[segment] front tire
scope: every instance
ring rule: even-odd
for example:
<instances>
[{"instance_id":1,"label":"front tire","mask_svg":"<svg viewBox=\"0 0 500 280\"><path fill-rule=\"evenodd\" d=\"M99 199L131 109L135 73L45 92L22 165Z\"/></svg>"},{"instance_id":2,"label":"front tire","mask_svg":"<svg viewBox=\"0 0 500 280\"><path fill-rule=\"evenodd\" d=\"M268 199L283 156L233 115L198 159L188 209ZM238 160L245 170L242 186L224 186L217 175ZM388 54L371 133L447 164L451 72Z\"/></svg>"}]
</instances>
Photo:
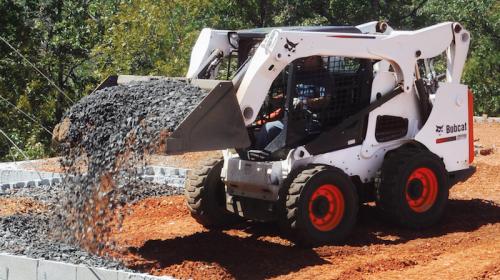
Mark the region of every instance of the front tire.
<instances>
[{"instance_id":1,"label":"front tire","mask_svg":"<svg viewBox=\"0 0 500 280\"><path fill-rule=\"evenodd\" d=\"M302 171L295 177L288 190L286 201L287 223L296 242L301 245L308 246L320 245L326 243L338 243L344 241L352 230L356 221L358 210L358 198L355 187L348 176L340 169L328 166L318 165L308 167Z\"/></svg>"},{"instance_id":2,"label":"front tire","mask_svg":"<svg viewBox=\"0 0 500 280\"><path fill-rule=\"evenodd\" d=\"M226 209L226 201L225 186L220 176L223 165L222 158L217 157L206 160L201 167L194 170L188 175L185 188L185 195L187 202L188 209L190 210L192 217L206 228L220 228L234 223L238 221L239 217Z\"/></svg>"},{"instance_id":3,"label":"front tire","mask_svg":"<svg viewBox=\"0 0 500 280\"><path fill-rule=\"evenodd\" d=\"M382 166L380 181L376 188L376 203L383 215L387 216L390 220L408 228L419 229L428 227L434 224L441 218L447 203L449 191L445 167L443 162L438 156L427 150L419 147L404 146L391 152L387 156Z\"/></svg>"}]
</instances>

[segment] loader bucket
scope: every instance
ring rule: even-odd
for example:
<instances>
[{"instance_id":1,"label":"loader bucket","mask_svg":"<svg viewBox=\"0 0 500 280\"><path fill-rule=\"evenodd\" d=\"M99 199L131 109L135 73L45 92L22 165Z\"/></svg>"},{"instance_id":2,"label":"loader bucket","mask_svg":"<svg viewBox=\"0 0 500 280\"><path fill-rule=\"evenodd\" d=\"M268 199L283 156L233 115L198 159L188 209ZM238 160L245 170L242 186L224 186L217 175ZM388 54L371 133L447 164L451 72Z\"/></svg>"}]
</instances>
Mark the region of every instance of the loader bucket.
<instances>
[{"instance_id":1,"label":"loader bucket","mask_svg":"<svg viewBox=\"0 0 500 280\"><path fill-rule=\"evenodd\" d=\"M172 133L170 133L165 141L165 147L160 151L167 154L179 154L188 152L218 150L230 148L244 148L250 146L250 140L236 96L236 90L231 81L208 80L179 78L187 80L192 84L208 91L209 92L178 126ZM140 81L147 81L153 79L164 79L167 77L139 76L120 75L118 76L110 76L96 88L97 91L106 87Z\"/></svg>"}]
</instances>

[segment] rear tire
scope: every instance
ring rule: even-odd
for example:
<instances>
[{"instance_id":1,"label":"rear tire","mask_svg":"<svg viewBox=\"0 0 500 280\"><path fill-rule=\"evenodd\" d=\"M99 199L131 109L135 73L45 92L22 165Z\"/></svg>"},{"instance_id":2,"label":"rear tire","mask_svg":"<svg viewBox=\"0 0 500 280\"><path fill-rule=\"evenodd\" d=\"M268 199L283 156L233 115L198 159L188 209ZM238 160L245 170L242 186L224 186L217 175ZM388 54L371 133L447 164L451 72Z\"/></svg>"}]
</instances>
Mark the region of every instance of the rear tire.
<instances>
[{"instance_id":1,"label":"rear tire","mask_svg":"<svg viewBox=\"0 0 500 280\"><path fill-rule=\"evenodd\" d=\"M446 170L443 162L438 156L423 148L410 146L404 146L391 152L386 157L382 166L380 180L376 187L376 203L382 214L387 217L392 221L409 228L418 229L428 227L434 224L441 218L447 203L449 192Z\"/></svg>"},{"instance_id":2,"label":"rear tire","mask_svg":"<svg viewBox=\"0 0 500 280\"><path fill-rule=\"evenodd\" d=\"M226 209L226 201L225 186L220 176L223 165L223 160L219 157L215 158L211 158L204 162L202 166L190 172L187 179L185 189L185 194L188 208L192 216L199 223L208 228L220 228L234 223L238 221L239 217Z\"/></svg>"},{"instance_id":3,"label":"rear tire","mask_svg":"<svg viewBox=\"0 0 500 280\"><path fill-rule=\"evenodd\" d=\"M338 243L344 241L348 236L355 224L358 211L358 198L355 187L348 176L340 169L328 166L318 165L316 166L310 166L302 171L295 177L288 190L286 201L287 223L293 238L297 243L303 246L311 246L320 245L326 243Z\"/></svg>"}]
</instances>

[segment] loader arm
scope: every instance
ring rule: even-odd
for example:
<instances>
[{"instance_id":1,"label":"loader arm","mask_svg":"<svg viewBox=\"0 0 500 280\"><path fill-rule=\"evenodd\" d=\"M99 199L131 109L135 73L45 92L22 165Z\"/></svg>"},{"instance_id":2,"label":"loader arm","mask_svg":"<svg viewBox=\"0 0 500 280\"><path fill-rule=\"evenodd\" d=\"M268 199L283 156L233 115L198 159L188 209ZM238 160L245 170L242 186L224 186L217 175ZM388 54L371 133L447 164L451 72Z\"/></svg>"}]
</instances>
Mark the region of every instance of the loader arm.
<instances>
[{"instance_id":1,"label":"loader arm","mask_svg":"<svg viewBox=\"0 0 500 280\"><path fill-rule=\"evenodd\" d=\"M345 56L389 61L393 68L404 92L408 94L412 91L414 83L415 66L418 59L432 58L446 51L448 55L448 61L447 82L452 83L459 83L469 44L469 33L457 23L447 22L414 31L392 31L389 35L379 34L359 34L320 32L307 32L287 31L276 29L269 33L266 38L261 44L253 57L246 73L237 92L237 97L246 126L254 122L269 89L274 79L288 64L297 59L315 55L330 56Z\"/></svg>"}]
</instances>

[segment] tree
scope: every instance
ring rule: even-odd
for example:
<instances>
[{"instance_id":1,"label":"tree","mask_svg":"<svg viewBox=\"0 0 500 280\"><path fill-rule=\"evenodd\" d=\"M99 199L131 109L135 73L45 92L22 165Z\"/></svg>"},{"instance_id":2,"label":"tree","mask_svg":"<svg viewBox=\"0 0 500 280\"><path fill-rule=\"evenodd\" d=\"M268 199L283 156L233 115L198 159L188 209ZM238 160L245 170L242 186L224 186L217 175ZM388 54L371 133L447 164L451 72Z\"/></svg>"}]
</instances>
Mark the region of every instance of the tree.
<instances>
[{"instance_id":1,"label":"tree","mask_svg":"<svg viewBox=\"0 0 500 280\"><path fill-rule=\"evenodd\" d=\"M4 110L1 117L4 122L0 124L2 129L15 139L23 149L30 150L30 146L43 147L38 156L49 154L50 134L44 130L42 126L51 129L55 123L59 121L64 111L73 104L71 100L78 100L86 90L89 85L94 84L96 80L92 73L93 66L89 60L90 50L101 38L99 31L99 23L95 16L91 16L92 10L96 10L93 5L98 5L102 8L103 4L96 1L92 4L88 1L36 0L19 1L15 0L0 1L0 34L26 57L32 63L53 81L59 90L38 73L13 50L3 42L0 42L0 73L3 78L0 81L0 95L5 98L21 110L37 119L38 123L32 121L21 114L4 101L0 103ZM9 149L9 142L1 140L0 145L0 157L4 156Z\"/></svg>"}]
</instances>

